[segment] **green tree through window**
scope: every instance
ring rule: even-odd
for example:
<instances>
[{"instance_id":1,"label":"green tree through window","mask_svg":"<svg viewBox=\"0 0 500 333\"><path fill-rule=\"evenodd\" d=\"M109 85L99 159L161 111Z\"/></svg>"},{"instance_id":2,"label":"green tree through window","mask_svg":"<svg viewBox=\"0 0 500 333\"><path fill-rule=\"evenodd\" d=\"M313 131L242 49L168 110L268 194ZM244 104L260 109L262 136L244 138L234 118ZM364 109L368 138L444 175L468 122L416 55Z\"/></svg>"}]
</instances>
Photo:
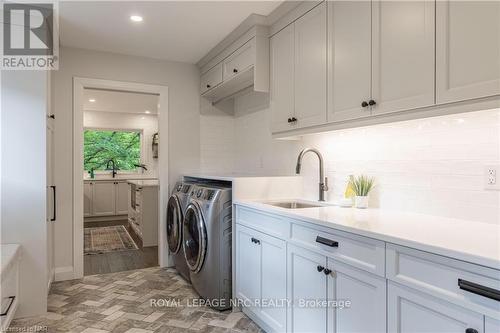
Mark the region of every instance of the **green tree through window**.
<instances>
[{"instance_id":1,"label":"green tree through window","mask_svg":"<svg viewBox=\"0 0 500 333\"><path fill-rule=\"evenodd\" d=\"M132 131L121 131L99 130L88 129L84 131L84 169L88 171L92 169L97 170L105 170L109 160L114 160L117 168L121 170L136 170L135 164L140 164L140 132Z\"/></svg>"}]
</instances>

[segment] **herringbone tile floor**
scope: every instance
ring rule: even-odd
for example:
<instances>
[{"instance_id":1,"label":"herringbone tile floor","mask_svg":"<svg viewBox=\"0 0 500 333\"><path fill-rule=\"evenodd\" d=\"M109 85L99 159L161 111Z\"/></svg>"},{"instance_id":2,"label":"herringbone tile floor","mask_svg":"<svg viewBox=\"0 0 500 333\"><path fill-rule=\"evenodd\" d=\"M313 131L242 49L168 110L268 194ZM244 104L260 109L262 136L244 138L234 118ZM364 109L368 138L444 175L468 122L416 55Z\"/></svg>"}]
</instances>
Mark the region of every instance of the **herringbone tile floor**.
<instances>
[{"instance_id":1,"label":"herringbone tile floor","mask_svg":"<svg viewBox=\"0 0 500 333\"><path fill-rule=\"evenodd\" d=\"M121 332L132 333L166 333L187 332L191 333L220 332L261 332L257 325L241 312L219 312L206 307L193 306L193 299L198 299L198 296L188 283L181 278L175 270L153 267L138 270L98 275L86 276L82 279L53 283L48 300L48 313L44 316L13 321L9 329L13 332L30 331L92 333ZM152 305L152 300L162 300L156 302L159 306Z\"/></svg>"}]
</instances>

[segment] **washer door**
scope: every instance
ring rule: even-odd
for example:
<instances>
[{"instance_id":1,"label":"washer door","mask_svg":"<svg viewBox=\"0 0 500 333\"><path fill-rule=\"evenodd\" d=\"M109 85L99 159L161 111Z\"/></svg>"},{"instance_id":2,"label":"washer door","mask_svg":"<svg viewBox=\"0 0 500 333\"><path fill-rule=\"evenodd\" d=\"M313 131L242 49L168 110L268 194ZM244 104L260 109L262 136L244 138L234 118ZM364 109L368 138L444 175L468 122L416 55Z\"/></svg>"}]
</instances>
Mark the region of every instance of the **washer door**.
<instances>
[{"instance_id":1,"label":"washer door","mask_svg":"<svg viewBox=\"0 0 500 333\"><path fill-rule=\"evenodd\" d=\"M186 210L183 225L183 231L184 235L183 244L184 253L188 267L192 271L196 273L200 271L203 265L206 253L207 239L205 222L201 213L199 206L195 203L190 203Z\"/></svg>"},{"instance_id":2,"label":"washer door","mask_svg":"<svg viewBox=\"0 0 500 333\"><path fill-rule=\"evenodd\" d=\"M177 195L172 195L169 199L167 206L166 222L167 236L168 247L171 253L175 254L178 253L181 248L182 244L182 226L183 216L182 211L179 200Z\"/></svg>"}]
</instances>

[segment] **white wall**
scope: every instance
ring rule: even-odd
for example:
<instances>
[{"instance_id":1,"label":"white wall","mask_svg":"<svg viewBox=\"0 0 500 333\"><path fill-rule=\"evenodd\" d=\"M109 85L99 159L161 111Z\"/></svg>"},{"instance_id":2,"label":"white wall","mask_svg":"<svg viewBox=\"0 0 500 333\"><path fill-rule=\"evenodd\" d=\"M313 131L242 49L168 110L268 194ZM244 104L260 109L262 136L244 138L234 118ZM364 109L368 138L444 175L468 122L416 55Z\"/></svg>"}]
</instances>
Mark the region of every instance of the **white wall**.
<instances>
[{"instance_id":1,"label":"white wall","mask_svg":"<svg viewBox=\"0 0 500 333\"><path fill-rule=\"evenodd\" d=\"M84 111L84 127L104 129L134 129L142 131L141 151L142 159L142 163L146 164L148 170L143 172L143 175L155 178L158 177L158 158L153 158L152 145L152 138L154 134L158 132L158 117L155 115L140 114L124 113L111 112L91 111Z\"/></svg>"},{"instance_id":2,"label":"white wall","mask_svg":"<svg viewBox=\"0 0 500 333\"><path fill-rule=\"evenodd\" d=\"M500 110L490 110L366 127L305 136L299 141L272 140L269 125L270 110L266 101L260 97L248 95L236 98L234 117L228 115L204 119L201 123L202 142L210 137L210 146L201 144L202 168L211 171L224 167L217 164L217 155L225 152L225 164L232 164L235 172L260 175L276 174L289 175L294 174L297 155L304 147L317 147L325 157L326 174L330 179L330 190L327 194L327 200L334 201L343 195L348 175L364 173L376 177L377 187L371 198L371 206L387 209L408 211L474 220L490 223L500 223L500 192L483 190L483 168L485 164L500 164ZM318 162L314 154L305 158L302 170L306 198L317 200ZM227 138L216 141L221 132L225 132L225 127L234 126L232 146L227 143L232 141ZM232 163L227 153L230 149L233 153Z\"/></svg>"},{"instance_id":3,"label":"white wall","mask_svg":"<svg viewBox=\"0 0 500 333\"><path fill-rule=\"evenodd\" d=\"M16 313L18 317L39 315L46 312L47 300L47 278L46 195L46 115L48 90L47 71L2 71L1 76L1 217L0 233L2 243L21 243L22 255L20 270L20 307Z\"/></svg>"},{"instance_id":4,"label":"white wall","mask_svg":"<svg viewBox=\"0 0 500 333\"><path fill-rule=\"evenodd\" d=\"M59 70L55 72L53 77L54 103L56 119L55 147L56 161L55 181L58 188L60 201L58 207L58 221L55 232L55 254L56 278L67 276L73 270L72 253L73 244L72 231L73 222L72 217L72 128L73 122L72 107L72 84L73 76L162 85L169 86L169 177L171 186L183 173L198 171L200 157L199 146L200 142L199 91L199 71L194 65L100 52L62 47L60 51L60 65Z\"/></svg>"}]
</instances>

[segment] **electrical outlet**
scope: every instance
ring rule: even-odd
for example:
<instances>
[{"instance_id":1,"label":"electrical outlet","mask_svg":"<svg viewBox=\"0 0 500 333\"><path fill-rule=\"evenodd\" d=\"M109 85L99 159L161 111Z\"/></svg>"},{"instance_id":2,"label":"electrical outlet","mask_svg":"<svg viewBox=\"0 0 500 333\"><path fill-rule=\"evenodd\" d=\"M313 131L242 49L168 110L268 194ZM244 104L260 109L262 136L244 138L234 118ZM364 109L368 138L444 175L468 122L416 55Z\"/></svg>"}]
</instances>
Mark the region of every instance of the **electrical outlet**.
<instances>
[{"instance_id":1,"label":"electrical outlet","mask_svg":"<svg viewBox=\"0 0 500 333\"><path fill-rule=\"evenodd\" d=\"M499 181L497 178L498 174L499 176L500 169L500 165L488 165L484 167L484 185L485 189L490 190L500 190L500 185Z\"/></svg>"}]
</instances>

